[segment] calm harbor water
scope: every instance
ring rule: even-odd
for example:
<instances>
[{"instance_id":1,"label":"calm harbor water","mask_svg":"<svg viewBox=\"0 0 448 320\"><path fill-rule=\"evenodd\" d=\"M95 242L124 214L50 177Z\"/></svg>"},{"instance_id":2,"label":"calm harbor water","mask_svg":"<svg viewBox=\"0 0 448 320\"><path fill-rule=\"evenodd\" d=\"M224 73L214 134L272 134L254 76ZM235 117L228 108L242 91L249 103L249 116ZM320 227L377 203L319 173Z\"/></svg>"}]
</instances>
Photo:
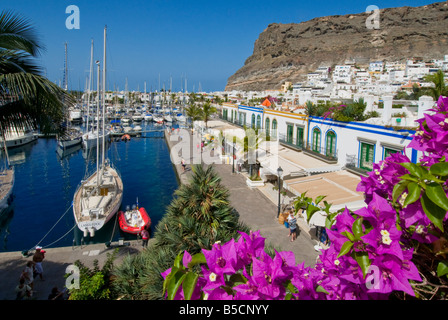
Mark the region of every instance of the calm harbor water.
<instances>
[{"instance_id":1,"label":"calm harbor water","mask_svg":"<svg viewBox=\"0 0 448 320\"><path fill-rule=\"evenodd\" d=\"M15 168L14 200L12 205L0 214L0 252L29 250L38 244L44 247L56 247L115 241L122 237L126 239L136 239L135 235L124 234L119 228L116 215L92 238L83 238L82 232L76 227L71 231L75 224L71 206L74 194L81 180L96 169L96 148L88 153L79 146L62 153L58 152L57 143L54 138L41 138L30 144L9 150L10 159ZM139 206L146 209L152 220L152 232L165 213L166 206L171 202L174 192L178 186L178 181L171 161L168 146L163 138L133 137L129 142L113 141L107 147L108 157L121 174L124 186L122 209L129 205L136 204L137 198ZM143 131L156 128L152 123L146 124L142 122Z\"/></svg>"}]
</instances>

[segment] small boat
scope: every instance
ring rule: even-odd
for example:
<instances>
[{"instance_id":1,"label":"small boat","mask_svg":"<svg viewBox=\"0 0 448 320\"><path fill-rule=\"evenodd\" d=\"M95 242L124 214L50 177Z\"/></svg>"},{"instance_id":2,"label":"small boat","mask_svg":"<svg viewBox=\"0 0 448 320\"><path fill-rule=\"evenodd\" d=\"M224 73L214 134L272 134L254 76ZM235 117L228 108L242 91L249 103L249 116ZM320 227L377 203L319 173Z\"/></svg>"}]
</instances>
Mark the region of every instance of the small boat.
<instances>
[{"instance_id":1,"label":"small boat","mask_svg":"<svg viewBox=\"0 0 448 320\"><path fill-rule=\"evenodd\" d=\"M153 117L151 113L147 113L144 117L144 120L147 121L152 121L153 119Z\"/></svg>"},{"instance_id":2,"label":"small boat","mask_svg":"<svg viewBox=\"0 0 448 320\"><path fill-rule=\"evenodd\" d=\"M58 146L63 149L67 149L82 143L83 138L83 134L80 130L76 130L76 129L71 128L65 132L62 136L58 137L57 142L58 140Z\"/></svg>"},{"instance_id":3,"label":"small boat","mask_svg":"<svg viewBox=\"0 0 448 320\"><path fill-rule=\"evenodd\" d=\"M128 206L126 207L126 211L118 211L118 220L120 228L123 232L134 234L138 234L144 229L148 229L151 225L151 220L148 214L144 208L139 208L134 205L132 209Z\"/></svg>"},{"instance_id":4,"label":"small boat","mask_svg":"<svg viewBox=\"0 0 448 320\"><path fill-rule=\"evenodd\" d=\"M164 120L163 116L162 116L159 114L154 114L153 117L154 122L162 124Z\"/></svg>"},{"instance_id":5,"label":"small boat","mask_svg":"<svg viewBox=\"0 0 448 320\"><path fill-rule=\"evenodd\" d=\"M142 114L136 113L132 116L132 121L135 122L141 122L143 119L144 118Z\"/></svg>"}]
</instances>

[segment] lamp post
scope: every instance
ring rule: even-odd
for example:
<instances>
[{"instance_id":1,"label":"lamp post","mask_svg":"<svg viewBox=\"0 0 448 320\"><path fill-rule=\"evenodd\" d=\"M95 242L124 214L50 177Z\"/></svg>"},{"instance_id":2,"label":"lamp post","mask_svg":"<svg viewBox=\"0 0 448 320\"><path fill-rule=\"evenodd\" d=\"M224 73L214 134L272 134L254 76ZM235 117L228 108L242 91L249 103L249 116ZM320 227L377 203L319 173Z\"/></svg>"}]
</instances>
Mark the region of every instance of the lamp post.
<instances>
[{"instance_id":1,"label":"lamp post","mask_svg":"<svg viewBox=\"0 0 448 320\"><path fill-rule=\"evenodd\" d=\"M280 166L277 170L278 176L278 190L279 188L278 197L278 209L277 218L279 217L280 213L281 205L280 200L281 202L281 186L280 182L281 180L281 176L283 172L283 170Z\"/></svg>"},{"instance_id":2,"label":"lamp post","mask_svg":"<svg viewBox=\"0 0 448 320\"><path fill-rule=\"evenodd\" d=\"M233 155L232 159L233 158L232 173L235 173L235 142L233 142Z\"/></svg>"}]
</instances>

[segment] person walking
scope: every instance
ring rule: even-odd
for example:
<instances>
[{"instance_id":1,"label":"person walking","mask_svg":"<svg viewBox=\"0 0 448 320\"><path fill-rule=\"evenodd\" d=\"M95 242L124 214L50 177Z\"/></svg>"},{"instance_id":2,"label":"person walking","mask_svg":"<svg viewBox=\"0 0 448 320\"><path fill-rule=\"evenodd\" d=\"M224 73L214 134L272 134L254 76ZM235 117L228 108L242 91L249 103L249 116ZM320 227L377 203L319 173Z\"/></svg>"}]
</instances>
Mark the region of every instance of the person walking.
<instances>
[{"instance_id":1,"label":"person walking","mask_svg":"<svg viewBox=\"0 0 448 320\"><path fill-rule=\"evenodd\" d=\"M32 289L33 289L34 279L34 265L33 261L28 261L25 268L22 273L21 276L24 280L25 285L27 285Z\"/></svg>"},{"instance_id":2,"label":"person walking","mask_svg":"<svg viewBox=\"0 0 448 320\"><path fill-rule=\"evenodd\" d=\"M34 268L34 275L32 276L36 277L39 276L42 281L44 280L43 277L43 271L42 262L45 258L45 251L41 249L43 248L38 246L33 256Z\"/></svg>"},{"instance_id":3,"label":"person walking","mask_svg":"<svg viewBox=\"0 0 448 320\"><path fill-rule=\"evenodd\" d=\"M31 298L32 294L32 289L29 285L25 284L25 278L20 278L19 283L15 289L16 296L16 300L20 300L27 299Z\"/></svg>"},{"instance_id":4,"label":"person walking","mask_svg":"<svg viewBox=\"0 0 448 320\"><path fill-rule=\"evenodd\" d=\"M291 210L287 220L289 225L290 233L289 231L289 236L291 236L291 240L289 241L293 242L296 238L297 218L296 220L296 217L294 215L292 210Z\"/></svg>"},{"instance_id":5,"label":"person walking","mask_svg":"<svg viewBox=\"0 0 448 320\"><path fill-rule=\"evenodd\" d=\"M181 159L182 171L185 172L186 170L186 164L184 158Z\"/></svg>"},{"instance_id":6,"label":"person walking","mask_svg":"<svg viewBox=\"0 0 448 320\"><path fill-rule=\"evenodd\" d=\"M145 249L146 248L149 240L149 236L150 236L148 231L145 227L141 232L142 241L142 245Z\"/></svg>"}]
</instances>

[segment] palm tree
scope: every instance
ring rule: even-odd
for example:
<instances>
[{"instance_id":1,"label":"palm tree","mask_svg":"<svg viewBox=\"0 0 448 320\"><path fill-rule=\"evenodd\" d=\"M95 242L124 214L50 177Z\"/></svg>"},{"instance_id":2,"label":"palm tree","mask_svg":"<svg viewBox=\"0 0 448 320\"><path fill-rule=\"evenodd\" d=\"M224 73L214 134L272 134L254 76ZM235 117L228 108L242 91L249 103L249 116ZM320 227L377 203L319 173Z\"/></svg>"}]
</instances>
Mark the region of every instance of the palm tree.
<instances>
[{"instance_id":1,"label":"palm tree","mask_svg":"<svg viewBox=\"0 0 448 320\"><path fill-rule=\"evenodd\" d=\"M434 99L436 101L438 100L440 96L448 96L448 89L446 85L445 84L444 78L444 74L442 70L438 70L437 73L428 75L424 77L425 81L434 83L434 87L432 87L428 88L430 94Z\"/></svg>"},{"instance_id":2,"label":"palm tree","mask_svg":"<svg viewBox=\"0 0 448 320\"><path fill-rule=\"evenodd\" d=\"M1 11L0 16L0 130L3 134L9 127L21 128L25 127L38 128L45 133L63 130L61 125L64 120L64 104L69 105L74 102L73 97L41 75L42 70L36 63L35 59L43 48L37 39L36 32L30 21L11 11Z\"/></svg>"},{"instance_id":3,"label":"palm tree","mask_svg":"<svg viewBox=\"0 0 448 320\"><path fill-rule=\"evenodd\" d=\"M192 103L185 109L187 117L190 118L191 122L191 126L193 126L194 121L198 121L198 120L202 119L202 115L201 108L194 103Z\"/></svg>"},{"instance_id":4,"label":"palm tree","mask_svg":"<svg viewBox=\"0 0 448 320\"><path fill-rule=\"evenodd\" d=\"M309 131L310 121L310 117L315 114L316 108L316 107L311 101L307 101L305 105L305 113L307 116L307 138L306 145L308 145L309 139Z\"/></svg>"},{"instance_id":5,"label":"palm tree","mask_svg":"<svg viewBox=\"0 0 448 320\"><path fill-rule=\"evenodd\" d=\"M208 125L207 124L212 115L217 112L217 111L216 107L212 106L210 102L208 101L204 103L202 107L202 119L205 123L207 129Z\"/></svg>"}]
</instances>

